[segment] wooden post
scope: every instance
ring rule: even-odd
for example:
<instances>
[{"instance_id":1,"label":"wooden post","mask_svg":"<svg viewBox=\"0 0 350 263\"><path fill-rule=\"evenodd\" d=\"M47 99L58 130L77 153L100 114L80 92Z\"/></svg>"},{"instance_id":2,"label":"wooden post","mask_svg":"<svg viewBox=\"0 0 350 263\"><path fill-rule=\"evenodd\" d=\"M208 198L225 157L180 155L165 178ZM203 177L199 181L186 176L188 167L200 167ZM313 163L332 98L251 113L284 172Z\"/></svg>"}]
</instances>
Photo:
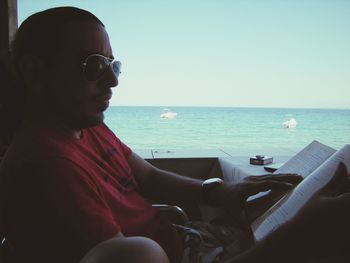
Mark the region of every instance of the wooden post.
<instances>
[{"instance_id":1,"label":"wooden post","mask_svg":"<svg viewBox=\"0 0 350 263\"><path fill-rule=\"evenodd\" d=\"M17 3L17 0L0 0L0 50L8 49L11 42L17 29L18 25Z\"/></svg>"}]
</instances>

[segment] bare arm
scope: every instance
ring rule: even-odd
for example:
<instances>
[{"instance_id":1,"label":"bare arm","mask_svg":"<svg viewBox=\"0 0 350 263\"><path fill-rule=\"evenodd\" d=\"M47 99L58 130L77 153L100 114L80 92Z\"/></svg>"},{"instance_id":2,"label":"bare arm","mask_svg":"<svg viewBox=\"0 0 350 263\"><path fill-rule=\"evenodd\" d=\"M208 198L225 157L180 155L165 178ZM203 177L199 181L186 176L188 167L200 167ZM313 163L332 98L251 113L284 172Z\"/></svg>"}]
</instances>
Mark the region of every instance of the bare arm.
<instances>
[{"instance_id":1,"label":"bare arm","mask_svg":"<svg viewBox=\"0 0 350 263\"><path fill-rule=\"evenodd\" d=\"M128 161L138 183L144 196L153 200L169 203L182 204L187 204L190 202L199 204L204 202L202 194L202 181L179 175L174 173L159 169L144 160L136 154L132 153ZM229 183L225 182L222 186L215 188L210 195L211 202L223 207L229 207L239 212L245 206L246 200L250 195L253 195L261 191L265 191L271 189L276 189L285 190L289 189L299 182L301 177L293 175L283 175L278 177L267 175L265 176L252 176L245 179L238 183Z\"/></svg>"},{"instance_id":2,"label":"bare arm","mask_svg":"<svg viewBox=\"0 0 350 263\"><path fill-rule=\"evenodd\" d=\"M149 163L133 152L128 161L134 173L136 179L144 196L153 200L169 203L173 203L182 204L191 201L195 203L202 203L201 188L202 181L183 176L167 171L159 169Z\"/></svg>"}]
</instances>

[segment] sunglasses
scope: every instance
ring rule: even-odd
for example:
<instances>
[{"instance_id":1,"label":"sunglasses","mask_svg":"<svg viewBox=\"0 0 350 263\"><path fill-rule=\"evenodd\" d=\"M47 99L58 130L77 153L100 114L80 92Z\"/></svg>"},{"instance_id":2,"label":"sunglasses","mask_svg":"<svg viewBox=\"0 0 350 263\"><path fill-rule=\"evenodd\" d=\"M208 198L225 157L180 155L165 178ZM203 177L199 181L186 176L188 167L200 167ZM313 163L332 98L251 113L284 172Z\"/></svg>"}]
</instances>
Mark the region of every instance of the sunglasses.
<instances>
[{"instance_id":1,"label":"sunglasses","mask_svg":"<svg viewBox=\"0 0 350 263\"><path fill-rule=\"evenodd\" d=\"M99 80L104 74L109 67L112 66L113 71L117 79L121 73L121 62L114 59L108 58L102 55L98 54L91 54L86 58L82 64L83 68L83 73L86 79L87 80L92 82L95 81Z\"/></svg>"}]
</instances>

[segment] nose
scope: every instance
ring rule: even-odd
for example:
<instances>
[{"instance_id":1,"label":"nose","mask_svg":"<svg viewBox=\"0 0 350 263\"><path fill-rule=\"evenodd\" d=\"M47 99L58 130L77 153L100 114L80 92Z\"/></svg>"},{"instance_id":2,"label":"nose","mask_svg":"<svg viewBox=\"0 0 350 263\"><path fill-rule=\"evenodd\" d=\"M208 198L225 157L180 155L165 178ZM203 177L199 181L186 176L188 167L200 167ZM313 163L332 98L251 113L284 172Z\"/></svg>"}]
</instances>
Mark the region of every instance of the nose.
<instances>
[{"instance_id":1,"label":"nose","mask_svg":"<svg viewBox=\"0 0 350 263\"><path fill-rule=\"evenodd\" d=\"M105 83L104 84L108 85L110 87L116 87L119 83L119 81L114 72L113 69L112 65L109 65L109 66L104 74L103 78L102 78Z\"/></svg>"}]
</instances>

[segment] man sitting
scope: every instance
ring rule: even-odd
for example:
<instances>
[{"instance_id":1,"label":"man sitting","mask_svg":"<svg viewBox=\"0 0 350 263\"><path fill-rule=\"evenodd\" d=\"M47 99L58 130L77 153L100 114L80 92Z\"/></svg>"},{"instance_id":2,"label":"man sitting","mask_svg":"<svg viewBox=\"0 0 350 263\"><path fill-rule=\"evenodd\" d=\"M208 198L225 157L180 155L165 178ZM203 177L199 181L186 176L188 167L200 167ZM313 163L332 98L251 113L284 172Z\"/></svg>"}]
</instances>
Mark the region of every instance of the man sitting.
<instances>
[{"instance_id":1,"label":"man sitting","mask_svg":"<svg viewBox=\"0 0 350 263\"><path fill-rule=\"evenodd\" d=\"M75 263L81 260L88 262L139 262L140 258L155 263L159 255L164 261L181 262L183 252L183 242L177 230L151 206L150 200L182 205L188 203L213 205L234 210L238 217L243 214L247 197L269 189L288 190L300 181L300 177L293 175L250 177L243 181L235 184L217 181L209 187L202 188L203 181L188 178L156 168L141 158L115 136L103 122L104 112L108 107L112 94L112 88L117 86L121 63L114 58L108 35L102 22L91 13L77 8L64 7L47 10L33 15L23 22L17 32L12 47L13 64L20 82L16 96L23 96L24 104L20 115L20 121L0 169L1 215L5 236L14 248L15 262L37 263L56 262ZM115 254L102 253L103 259L97 251L103 251L112 243ZM93 252L85 254L94 247Z\"/></svg>"}]
</instances>

